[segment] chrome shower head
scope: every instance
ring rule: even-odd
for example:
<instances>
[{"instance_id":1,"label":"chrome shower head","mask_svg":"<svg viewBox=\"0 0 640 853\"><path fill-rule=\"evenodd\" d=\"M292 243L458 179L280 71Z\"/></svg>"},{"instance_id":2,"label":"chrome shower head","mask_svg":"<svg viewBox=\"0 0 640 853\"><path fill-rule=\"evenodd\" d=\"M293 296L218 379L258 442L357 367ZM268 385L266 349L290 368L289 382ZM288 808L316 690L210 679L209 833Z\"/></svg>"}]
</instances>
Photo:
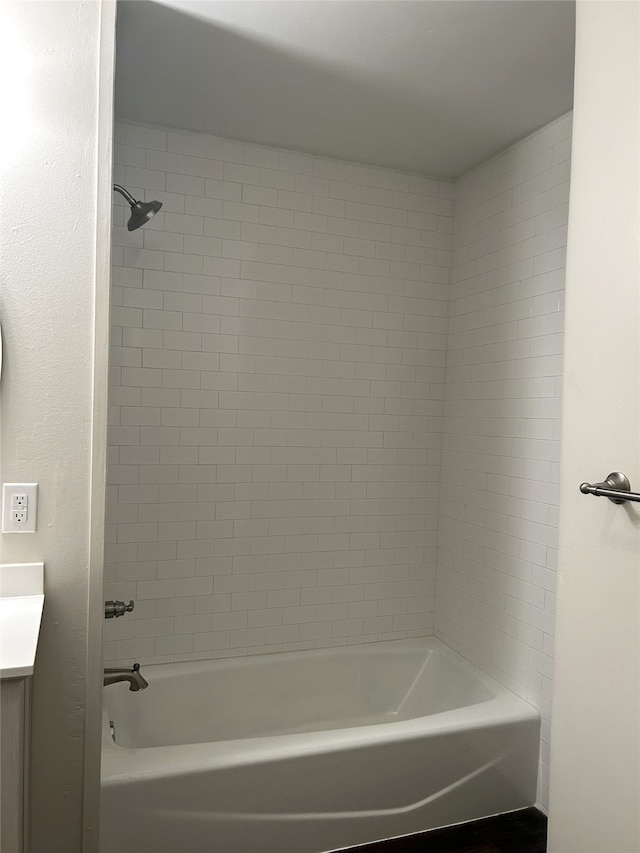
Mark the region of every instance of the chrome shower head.
<instances>
[{"instance_id":1,"label":"chrome shower head","mask_svg":"<svg viewBox=\"0 0 640 853\"><path fill-rule=\"evenodd\" d=\"M158 201L143 202L135 200L127 190L120 185L114 184L113 189L121 194L131 206L131 215L127 224L128 231L133 231L145 224L161 209L162 203Z\"/></svg>"}]
</instances>

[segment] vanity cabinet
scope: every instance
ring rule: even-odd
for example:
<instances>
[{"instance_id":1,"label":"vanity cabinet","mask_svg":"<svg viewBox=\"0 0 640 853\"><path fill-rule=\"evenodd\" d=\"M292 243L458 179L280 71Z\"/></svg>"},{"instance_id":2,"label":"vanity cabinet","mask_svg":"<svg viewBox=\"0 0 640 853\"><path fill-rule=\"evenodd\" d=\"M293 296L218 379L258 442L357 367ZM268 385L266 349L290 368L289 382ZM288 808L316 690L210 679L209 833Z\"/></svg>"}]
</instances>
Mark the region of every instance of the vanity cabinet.
<instances>
[{"instance_id":1,"label":"vanity cabinet","mask_svg":"<svg viewBox=\"0 0 640 853\"><path fill-rule=\"evenodd\" d=\"M26 853L28 846L27 836L28 788L29 707L31 678L8 678L0 680L0 718L2 722L0 729L0 812L2 816L0 824L0 850L4 853Z\"/></svg>"},{"instance_id":2,"label":"vanity cabinet","mask_svg":"<svg viewBox=\"0 0 640 853\"><path fill-rule=\"evenodd\" d=\"M29 804L28 800L29 780L30 708L31 686L44 601L44 563L25 564L0 564L0 808L1 812L0 831L0 853L27 853L29 848L28 827Z\"/></svg>"}]
</instances>

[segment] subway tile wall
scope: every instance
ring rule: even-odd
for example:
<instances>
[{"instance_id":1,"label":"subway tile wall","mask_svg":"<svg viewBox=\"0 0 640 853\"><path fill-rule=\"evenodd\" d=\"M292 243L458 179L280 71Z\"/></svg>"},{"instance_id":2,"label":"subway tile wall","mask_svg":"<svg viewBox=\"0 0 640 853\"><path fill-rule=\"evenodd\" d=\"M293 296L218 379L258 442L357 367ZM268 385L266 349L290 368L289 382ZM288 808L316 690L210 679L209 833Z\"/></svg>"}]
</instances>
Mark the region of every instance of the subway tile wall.
<instances>
[{"instance_id":1,"label":"subway tile wall","mask_svg":"<svg viewBox=\"0 0 640 853\"><path fill-rule=\"evenodd\" d=\"M131 233L124 227L129 207L115 194L106 571L105 598L136 599L135 610L124 619L105 623L105 659L127 663L196 659L400 638L433 632L442 416L452 231L452 183L157 127L117 124L114 179L138 197L163 201L162 211L144 227Z\"/></svg>"},{"instance_id":2,"label":"subway tile wall","mask_svg":"<svg viewBox=\"0 0 640 853\"><path fill-rule=\"evenodd\" d=\"M455 191L454 242L443 432L436 635L537 707L542 715L542 739L538 797L543 808L548 804L548 773L553 655L565 250L567 227L571 130L570 113L457 181Z\"/></svg>"},{"instance_id":3,"label":"subway tile wall","mask_svg":"<svg viewBox=\"0 0 640 853\"><path fill-rule=\"evenodd\" d=\"M138 196L163 200L163 210L140 231L127 232L124 201L115 195L112 358L106 597L135 598L137 608L126 619L105 623L105 658L124 662L192 659L372 641L433 632L439 637L538 707L543 717L539 801L546 808L552 673L563 298L571 126L570 113L462 178L448 182L155 127L118 124L114 178Z\"/></svg>"}]
</instances>

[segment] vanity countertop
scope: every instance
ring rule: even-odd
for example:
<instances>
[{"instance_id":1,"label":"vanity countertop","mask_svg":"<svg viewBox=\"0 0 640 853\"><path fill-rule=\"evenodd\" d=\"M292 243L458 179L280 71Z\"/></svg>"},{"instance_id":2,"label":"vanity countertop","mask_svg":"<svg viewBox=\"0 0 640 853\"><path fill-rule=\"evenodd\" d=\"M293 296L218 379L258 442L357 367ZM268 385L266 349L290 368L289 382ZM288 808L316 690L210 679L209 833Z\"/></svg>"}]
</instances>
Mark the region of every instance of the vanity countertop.
<instances>
[{"instance_id":1,"label":"vanity countertop","mask_svg":"<svg viewBox=\"0 0 640 853\"><path fill-rule=\"evenodd\" d=\"M29 564L12 564L0 565L0 679L32 676L33 672L44 601L43 583L44 569L43 562Z\"/></svg>"}]
</instances>

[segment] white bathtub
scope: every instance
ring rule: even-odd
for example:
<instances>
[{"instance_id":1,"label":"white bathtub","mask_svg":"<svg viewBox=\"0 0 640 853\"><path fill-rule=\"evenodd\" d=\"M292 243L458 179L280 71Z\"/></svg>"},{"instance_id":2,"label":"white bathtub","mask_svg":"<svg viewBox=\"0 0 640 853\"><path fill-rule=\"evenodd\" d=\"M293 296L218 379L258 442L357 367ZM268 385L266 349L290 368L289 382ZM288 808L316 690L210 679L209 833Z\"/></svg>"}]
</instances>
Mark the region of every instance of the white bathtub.
<instances>
[{"instance_id":1,"label":"white bathtub","mask_svg":"<svg viewBox=\"0 0 640 853\"><path fill-rule=\"evenodd\" d=\"M234 659L142 667L150 688L130 693L124 683L105 688L102 779L101 853L316 853L452 824L532 805L535 801L540 717L534 709L431 637L414 640Z\"/></svg>"}]
</instances>

